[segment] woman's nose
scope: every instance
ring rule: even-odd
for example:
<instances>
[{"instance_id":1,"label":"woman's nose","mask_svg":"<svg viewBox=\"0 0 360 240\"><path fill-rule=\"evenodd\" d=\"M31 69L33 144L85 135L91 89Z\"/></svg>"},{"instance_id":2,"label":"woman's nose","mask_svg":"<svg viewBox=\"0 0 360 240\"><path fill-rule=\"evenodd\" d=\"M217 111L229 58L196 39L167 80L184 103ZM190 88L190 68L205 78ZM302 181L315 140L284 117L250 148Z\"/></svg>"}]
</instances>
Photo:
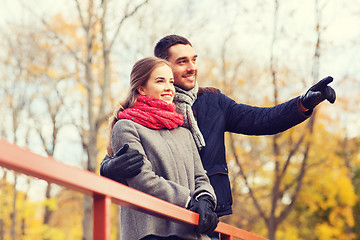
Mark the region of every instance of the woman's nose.
<instances>
[{"instance_id":1,"label":"woman's nose","mask_svg":"<svg viewBox=\"0 0 360 240\"><path fill-rule=\"evenodd\" d=\"M165 85L165 90L170 90L172 85L170 82L167 82Z\"/></svg>"}]
</instances>

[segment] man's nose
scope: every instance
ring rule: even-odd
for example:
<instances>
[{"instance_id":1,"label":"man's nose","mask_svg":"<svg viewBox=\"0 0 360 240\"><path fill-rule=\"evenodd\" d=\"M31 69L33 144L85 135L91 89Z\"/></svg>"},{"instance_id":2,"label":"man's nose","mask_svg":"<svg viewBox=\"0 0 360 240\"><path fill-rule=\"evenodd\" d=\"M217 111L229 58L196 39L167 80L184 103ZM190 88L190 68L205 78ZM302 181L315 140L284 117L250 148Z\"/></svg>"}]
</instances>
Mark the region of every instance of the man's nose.
<instances>
[{"instance_id":1,"label":"man's nose","mask_svg":"<svg viewBox=\"0 0 360 240\"><path fill-rule=\"evenodd\" d=\"M195 63L191 61L190 60L187 66L187 71L194 71L196 68L196 63Z\"/></svg>"}]
</instances>

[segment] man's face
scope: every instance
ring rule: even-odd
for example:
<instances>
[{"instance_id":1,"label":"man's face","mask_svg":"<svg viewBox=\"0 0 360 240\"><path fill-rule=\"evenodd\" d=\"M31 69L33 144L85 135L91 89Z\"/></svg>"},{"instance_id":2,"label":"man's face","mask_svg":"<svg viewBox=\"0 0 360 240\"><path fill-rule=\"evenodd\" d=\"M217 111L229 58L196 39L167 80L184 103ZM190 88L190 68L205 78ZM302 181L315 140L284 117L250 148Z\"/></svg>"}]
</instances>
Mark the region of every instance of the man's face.
<instances>
[{"instance_id":1,"label":"man's face","mask_svg":"<svg viewBox=\"0 0 360 240\"><path fill-rule=\"evenodd\" d=\"M169 49L170 56L168 60L170 63L173 71L174 77L174 84L179 87L185 90L191 90L195 86L197 75L197 67L198 69L197 60L197 56L193 48L189 45L178 44L171 47Z\"/></svg>"}]
</instances>

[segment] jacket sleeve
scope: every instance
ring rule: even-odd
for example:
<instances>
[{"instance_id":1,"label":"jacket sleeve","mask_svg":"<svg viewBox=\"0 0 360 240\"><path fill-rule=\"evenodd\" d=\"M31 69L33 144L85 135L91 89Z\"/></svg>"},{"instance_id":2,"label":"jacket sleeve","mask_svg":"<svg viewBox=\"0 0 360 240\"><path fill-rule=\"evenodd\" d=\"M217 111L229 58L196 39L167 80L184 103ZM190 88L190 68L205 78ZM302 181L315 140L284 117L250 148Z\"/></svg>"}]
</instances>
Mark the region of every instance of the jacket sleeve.
<instances>
[{"instance_id":1,"label":"jacket sleeve","mask_svg":"<svg viewBox=\"0 0 360 240\"><path fill-rule=\"evenodd\" d=\"M189 189L174 182L169 180L167 180L160 176L156 175L152 169L152 164L148 159L146 155L143 147L138 133L134 125L131 121L127 120L119 120L115 125L112 134L112 144L114 152L121 148L125 143L129 144L129 149L133 149L138 150L140 154L144 155L144 164L140 173L134 177L126 179L127 184L131 187L161 199L182 207L186 206L190 193Z\"/></svg>"},{"instance_id":2,"label":"jacket sleeve","mask_svg":"<svg viewBox=\"0 0 360 240\"><path fill-rule=\"evenodd\" d=\"M226 121L225 130L231 132L252 135L269 135L278 133L286 130L302 122L308 118L311 112L306 115L299 110L299 96L281 104L271 107L259 107L236 103L236 102L225 95L219 92L219 103L224 112L223 111Z\"/></svg>"}]
</instances>

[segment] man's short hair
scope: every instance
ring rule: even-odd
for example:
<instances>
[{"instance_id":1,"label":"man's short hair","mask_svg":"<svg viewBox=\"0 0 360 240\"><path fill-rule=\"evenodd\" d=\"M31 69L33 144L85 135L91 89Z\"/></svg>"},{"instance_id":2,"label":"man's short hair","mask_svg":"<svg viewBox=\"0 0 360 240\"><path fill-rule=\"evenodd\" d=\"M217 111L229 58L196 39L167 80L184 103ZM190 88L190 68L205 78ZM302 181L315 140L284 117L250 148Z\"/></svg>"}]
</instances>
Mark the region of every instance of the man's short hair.
<instances>
[{"instance_id":1,"label":"man's short hair","mask_svg":"<svg viewBox=\"0 0 360 240\"><path fill-rule=\"evenodd\" d=\"M177 35L168 35L159 40L154 49L154 55L157 57L168 60L170 56L168 49L173 46L179 44L188 45L192 46L192 45L189 40L188 40L184 37Z\"/></svg>"}]
</instances>

